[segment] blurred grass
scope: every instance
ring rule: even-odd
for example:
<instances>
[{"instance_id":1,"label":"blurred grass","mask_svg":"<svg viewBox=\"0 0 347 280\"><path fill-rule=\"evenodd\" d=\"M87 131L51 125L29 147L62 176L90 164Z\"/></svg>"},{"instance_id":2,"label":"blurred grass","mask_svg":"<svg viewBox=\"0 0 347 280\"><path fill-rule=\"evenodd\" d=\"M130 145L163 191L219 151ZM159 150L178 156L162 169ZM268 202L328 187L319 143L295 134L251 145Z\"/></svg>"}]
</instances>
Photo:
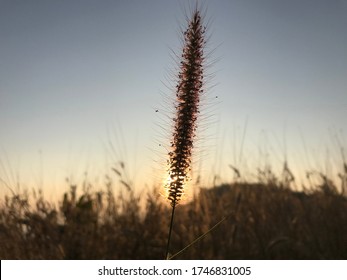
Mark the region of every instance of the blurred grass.
<instances>
[{"instance_id":1,"label":"blurred grass","mask_svg":"<svg viewBox=\"0 0 347 280\"><path fill-rule=\"evenodd\" d=\"M313 188L304 192L295 191L277 180L270 180L266 182L226 184L211 188L201 189L187 205L178 205L172 237L171 254L175 254L206 232L217 223L226 217L222 223L203 238L178 255L174 259L347 259L347 199L331 181L327 180ZM33 200L26 194L14 194L3 198L0 208L0 259L164 259L165 250L170 211L169 204L159 198L157 192L148 193L143 209L140 195L136 195L129 189L126 194L113 192L112 182L108 182L103 190L88 189L79 194L76 186L70 186L70 190L60 199L58 206L52 204L39 195Z\"/></svg>"}]
</instances>

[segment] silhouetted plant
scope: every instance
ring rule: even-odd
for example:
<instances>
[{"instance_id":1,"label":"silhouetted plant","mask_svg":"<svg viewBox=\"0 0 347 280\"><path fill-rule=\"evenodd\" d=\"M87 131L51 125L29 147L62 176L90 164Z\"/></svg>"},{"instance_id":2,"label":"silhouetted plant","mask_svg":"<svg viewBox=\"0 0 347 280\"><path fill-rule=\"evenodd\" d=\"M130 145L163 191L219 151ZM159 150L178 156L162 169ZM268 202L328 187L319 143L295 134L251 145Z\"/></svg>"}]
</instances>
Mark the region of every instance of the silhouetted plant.
<instances>
[{"instance_id":1,"label":"silhouetted plant","mask_svg":"<svg viewBox=\"0 0 347 280\"><path fill-rule=\"evenodd\" d=\"M174 216L175 208L181 197L184 191L185 186L189 180L189 173L191 169L192 153L197 126L197 121L199 113L199 107L200 97L203 91L204 71L204 64L205 58L204 54L205 38L205 29L200 12L197 7L193 12L187 28L184 34L184 42L180 65L180 70L178 76L178 83L176 87L176 100L175 104L176 114L174 120L174 129L171 142L171 149L168 154L169 155L168 166L168 180L165 187L168 189L168 198L172 207L172 211L166 253L166 258L168 257Z\"/></svg>"}]
</instances>

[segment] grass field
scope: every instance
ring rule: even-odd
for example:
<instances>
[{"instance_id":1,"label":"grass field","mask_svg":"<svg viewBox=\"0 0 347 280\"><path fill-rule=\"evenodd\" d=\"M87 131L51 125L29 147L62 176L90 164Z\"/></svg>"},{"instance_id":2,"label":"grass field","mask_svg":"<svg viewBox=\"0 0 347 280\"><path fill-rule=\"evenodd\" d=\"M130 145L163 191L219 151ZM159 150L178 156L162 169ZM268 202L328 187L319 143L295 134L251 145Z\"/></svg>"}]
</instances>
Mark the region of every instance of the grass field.
<instances>
[{"instance_id":1,"label":"grass field","mask_svg":"<svg viewBox=\"0 0 347 280\"><path fill-rule=\"evenodd\" d=\"M170 255L175 254L205 233L209 233L173 258L175 259L347 259L347 198L329 181L304 192L293 191L282 183L269 181L255 184L245 183L226 184L211 188L202 189L190 202L184 205L178 205L172 235ZM59 205L55 206L40 196L30 200L28 195L20 194L5 197L2 201L0 209L0 259L164 259L171 210L169 204L158 197L157 191L147 194L143 210L141 199L131 191L124 190L114 194L111 180L103 190L78 192L76 185L60 199ZM220 221L219 225L209 232L207 231Z\"/></svg>"}]
</instances>

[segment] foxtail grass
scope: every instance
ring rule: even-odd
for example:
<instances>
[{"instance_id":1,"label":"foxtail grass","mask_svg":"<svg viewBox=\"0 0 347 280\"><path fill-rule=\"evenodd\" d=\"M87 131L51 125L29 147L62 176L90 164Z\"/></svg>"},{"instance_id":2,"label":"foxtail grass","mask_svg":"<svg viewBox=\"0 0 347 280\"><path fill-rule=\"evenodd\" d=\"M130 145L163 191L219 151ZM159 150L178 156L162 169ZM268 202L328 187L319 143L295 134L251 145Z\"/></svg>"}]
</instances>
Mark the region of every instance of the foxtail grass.
<instances>
[{"instance_id":1,"label":"foxtail grass","mask_svg":"<svg viewBox=\"0 0 347 280\"><path fill-rule=\"evenodd\" d=\"M204 48L206 43L205 36L206 28L203 24L203 18L197 6L192 13L186 29L183 34L183 49L179 66L178 81L175 91L175 113L173 129L171 142L170 143L171 148L168 152L168 179L165 186L168 192L167 198L170 202L172 208L171 217L166 250L166 259L168 259L170 248L170 242L173 225L175 209L181 199L187 184L190 179L190 175L194 142L196 135L201 94L203 93L204 77L204 63L205 59L204 52Z\"/></svg>"}]
</instances>

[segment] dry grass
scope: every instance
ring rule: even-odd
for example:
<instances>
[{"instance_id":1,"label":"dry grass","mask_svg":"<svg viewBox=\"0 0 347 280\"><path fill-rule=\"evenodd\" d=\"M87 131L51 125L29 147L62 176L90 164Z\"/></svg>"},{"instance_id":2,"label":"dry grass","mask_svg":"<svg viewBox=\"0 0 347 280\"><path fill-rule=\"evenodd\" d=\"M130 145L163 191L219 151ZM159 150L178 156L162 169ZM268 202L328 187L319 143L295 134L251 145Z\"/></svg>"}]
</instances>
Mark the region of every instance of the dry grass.
<instances>
[{"instance_id":1,"label":"dry grass","mask_svg":"<svg viewBox=\"0 0 347 280\"><path fill-rule=\"evenodd\" d=\"M175 258L180 259L347 259L347 199L336 191L334 187L319 186L309 192L297 192L269 183L223 185L215 188L202 190L189 204L177 207L176 226L173 228L171 250L174 254L206 232L219 221L227 217L219 226ZM42 197L38 197L30 206L26 195L15 195L4 199L0 209L0 259L163 259L167 235L169 206L159 200L156 194L148 194L144 212L140 208L140 199L130 192L128 196L113 194L109 184L103 191L87 192L77 195L75 185L60 201L58 207L54 207Z\"/></svg>"}]
</instances>

